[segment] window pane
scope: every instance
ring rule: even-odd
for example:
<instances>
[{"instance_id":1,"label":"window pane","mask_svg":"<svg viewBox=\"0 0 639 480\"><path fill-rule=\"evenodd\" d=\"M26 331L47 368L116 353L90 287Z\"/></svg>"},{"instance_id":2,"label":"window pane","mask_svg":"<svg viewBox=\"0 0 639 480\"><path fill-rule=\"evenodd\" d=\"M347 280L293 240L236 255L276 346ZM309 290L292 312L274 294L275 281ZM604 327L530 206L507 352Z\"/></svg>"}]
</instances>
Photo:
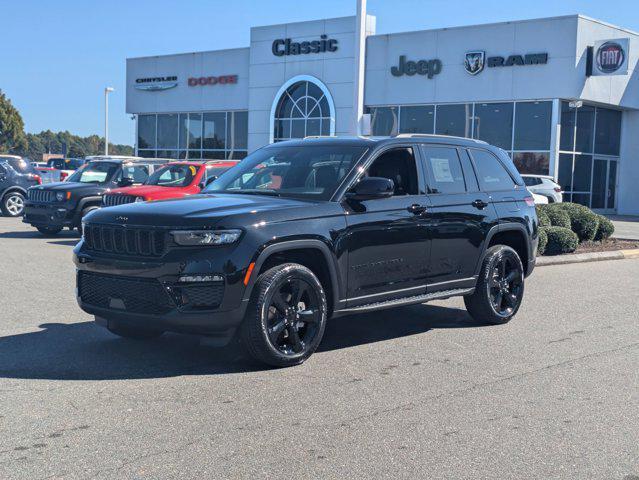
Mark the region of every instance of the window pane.
<instances>
[{"instance_id":1,"label":"window pane","mask_svg":"<svg viewBox=\"0 0 639 480\"><path fill-rule=\"evenodd\" d=\"M173 149L177 148L178 136L178 114L159 114L157 120L157 148L169 149Z\"/></svg>"},{"instance_id":2,"label":"window pane","mask_svg":"<svg viewBox=\"0 0 639 480\"><path fill-rule=\"evenodd\" d=\"M596 126L595 153L610 155L619 155L620 138L621 130L621 120L622 112L615 110L598 108L596 116Z\"/></svg>"},{"instance_id":3,"label":"window pane","mask_svg":"<svg viewBox=\"0 0 639 480\"><path fill-rule=\"evenodd\" d=\"M274 137L277 139L286 139L290 138L291 120L276 120L274 127Z\"/></svg>"},{"instance_id":4,"label":"window pane","mask_svg":"<svg viewBox=\"0 0 639 480\"><path fill-rule=\"evenodd\" d=\"M188 128L187 130L188 122L188 114L183 113L179 115L178 127L179 131L179 147L177 148L183 149L187 149Z\"/></svg>"},{"instance_id":5,"label":"window pane","mask_svg":"<svg viewBox=\"0 0 639 480\"><path fill-rule=\"evenodd\" d=\"M155 158L159 158L176 159L178 158L178 151L176 150L158 150L154 153L156 153Z\"/></svg>"},{"instance_id":6,"label":"window pane","mask_svg":"<svg viewBox=\"0 0 639 480\"><path fill-rule=\"evenodd\" d=\"M481 139L492 145L500 147L507 150L511 150L512 146L513 112L513 103L484 103L475 105L474 128L474 138Z\"/></svg>"},{"instance_id":7,"label":"window pane","mask_svg":"<svg viewBox=\"0 0 639 480\"><path fill-rule=\"evenodd\" d=\"M236 149L246 149L248 142L248 112L244 111L240 112L228 112L228 120L227 149L235 150Z\"/></svg>"},{"instance_id":8,"label":"window pane","mask_svg":"<svg viewBox=\"0 0 639 480\"><path fill-rule=\"evenodd\" d=\"M140 149L155 148L156 144L155 142L156 134L156 115L138 115L138 148Z\"/></svg>"},{"instance_id":9,"label":"window pane","mask_svg":"<svg viewBox=\"0 0 639 480\"><path fill-rule=\"evenodd\" d=\"M291 123L291 138L303 138L305 135L305 120L301 119L299 120L292 120Z\"/></svg>"},{"instance_id":10,"label":"window pane","mask_svg":"<svg viewBox=\"0 0 639 480\"><path fill-rule=\"evenodd\" d=\"M549 175L549 152L514 152L513 161L518 171L522 174L530 174Z\"/></svg>"},{"instance_id":11,"label":"window pane","mask_svg":"<svg viewBox=\"0 0 639 480\"><path fill-rule=\"evenodd\" d=\"M230 159L242 159L246 157L247 155L247 151L239 151L235 150L237 151L231 151L227 152L227 158Z\"/></svg>"},{"instance_id":12,"label":"window pane","mask_svg":"<svg viewBox=\"0 0 639 480\"><path fill-rule=\"evenodd\" d=\"M592 152L593 142L595 107L584 105L578 109L577 116L577 129L575 151L582 152Z\"/></svg>"},{"instance_id":13,"label":"window pane","mask_svg":"<svg viewBox=\"0 0 639 480\"><path fill-rule=\"evenodd\" d=\"M575 193L573 194L572 195L572 202L584 205L590 207L590 194L580 193Z\"/></svg>"},{"instance_id":14,"label":"window pane","mask_svg":"<svg viewBox=\"0 0 639 480\"><path fill-rule=\"evenodd\" d=\"M592 158L592 155L575 155L575 160L573 178L573 191L591 191Z\"/></svg>"},{"instance_id":15,"label":"window pane","mask_svg":"<svg viewBox=\"0 0 639 480\"><path fill-rule=\"evenodd\" d=\"M592 209L601 209L606 207L606 181L608 166L608 161L606 160L595 159L594 163L593 172L592 204Z\"/></svg>"},{"instance_id":16,"label":"window pane","mask_svg":"<svg viewBox=\"0 0 639 480\"><path fill-rule=\"evenodd\" d=\"M550 149L551 120L552 110L552 103L547 101L545 102L520 102L516 104L515 113L515 127L514 150L543 150Z\"/></svg>"},{"instance_id":17,"label":"window pane","mask_svg":"<svg viewBox=\"0 0 639 480\"><path fill-rule=\"evenodd\" d=\"M189 116L188 132L189 140L188 144L190 149L201 149L202 145L202 114L190 113Z\"/></svg>"},{"instance_id":18,"label":"window pane","mask_svg":"<svg viewBox=\"0 0 639 480\"><path fill-rule=\"evenodd\" d=\"M306 136L315 136L320 135L320 119L309 119L307 120L306 131Z\"/></svg>"},{"instance_id":19,"label":"window pane","mask_svg":"<svg viewBox=\"0 0 639 480\"><path fill-rule=\"evenodd\" d=\"M400 118L400 133L417 133L432 134L434 131L434 106L430 105L428 106L411 106L401 107Z\"/></svg>"},{"instance_id":20,"label":"window pane","mask_svg":"<svg viewBox=\"0 0 639 480\"><path fill-rule=\"evenodd\" d=\"M449 194L462 193L466 192L466 187L461 164L456 149L452 148L440 148L423 146L422 149L424 156L429 178L429 188L431 193L442 193Z\"/></svg>"},{"instance_id":21,"label":"window pane","mask_svg":"<svg viewBox=\"0 0 639 480\"><path fill-rule=\"evenodd\" d=\"M472 104L458 104L456 105L438 105L436 112L436 134L455 136L471 137L471 126Z\"/></svg>"},{"instance_id":22,"label":"window pane","mask_svg":"<svg viewBox=\"0 0 639 480\"><path fill-rule=\"evenodd\" d=\"M329 136L330 134L330 125L331 121L330 118L323 118L321 121L321 135L325 136Z\"/></svg>"},{"instance_id":23,"label":"window pane","mask_svg":"<svg viewBox=\"0 0 639 480\"><path fill-rule=\"evenodd\" d=\"M226 114L223 112L216 112L214 113L205 113L203 116L203 131L204 135L203 144L203 149L224 149L226 142Z\"/></svg>"},{"instance_id":24,"label":"window pane","mask_svg":"<svg viewBox=\"0 0 639 480\"><path fill-rule=\"evenodd\" d=\"M155 156L155 150L138 150L137 154L139 157L146 158L154 158Z\"/></svg>"},{"instance_id":25,"label":"window pane","mask_svg":"<svg viewBox=\"0 0 639 480\"><path fill-rule=\"evenodd\" d=\"M569 102L564 101L561 105L561 122L560 145L560 150L573 151L574 147L574 132L576 117L576 109L569 107Z\"/></svg>"},{"instance_id":26,"label":"window pane","mask_svg":"<svg viewBox=\"0 0 639 480\"><path fill-rule=\"evenodd\" d=\"M398 130L398 115L397 117L398 108L393 106L394 107L377 107L369 108L368 110L371 115L371 125L372 135L377 136L388 136L397 134Z\"/></svg>"},{"instance_id":27,"label":"window pane","mask_svg":"<svg viewBox=\"0 0 639 480\"><path fill-rule=\"evenodd\" d=\"M480 185L483 191L491 191L510 190L515 188L515 184L510 175L498 159L492 154L484 150L474 149L470 149L470 151L476 166Z\"/></svg>"},{"instance_id":28,"label":"window pane","mask_svg":"<svg viewBox=\"0 0 639 480\"><path fill-rule=\"evenodd\" d=\"M559 155L558 178L558 182L564 191L572 192L572 174L573 154L567 154L563 153Z\"/></svg>"},{"instance_id":29,"label":"window pane","mask_svg":"<svg viewBox=\"0 0 639 480\"><path fill-rule=\"evenodd\" d=\"M202 154L202 158L205 159L210 159L214 160L221 159L225 159L226 155L224 151L216 151L204 150Z\"/></svg>"}]
</instances>

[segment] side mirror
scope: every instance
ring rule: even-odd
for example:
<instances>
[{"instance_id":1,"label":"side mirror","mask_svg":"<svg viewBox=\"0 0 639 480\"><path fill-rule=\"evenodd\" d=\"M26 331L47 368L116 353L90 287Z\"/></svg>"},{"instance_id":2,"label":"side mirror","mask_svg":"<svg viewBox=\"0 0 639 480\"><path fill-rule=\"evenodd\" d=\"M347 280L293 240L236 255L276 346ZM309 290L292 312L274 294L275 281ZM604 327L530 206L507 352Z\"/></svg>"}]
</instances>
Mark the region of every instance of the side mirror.
<instances>
[{"instance_id":1,"label":"side mirror","mask_svg":"<svg viewBox=\"0 0 639 480\"><path fill-rule=\"evenodd\" d=\"M217 179L219 177L214 175L213 176L209 176L206 181L206 186L207 186Z\"/></svg>"},{"instance_id":2,"label":"side mirror","mask_svg":"<svg viewBox=\"0 0 639 480\"><path fill-rule=\"evenodd\" d=\"M384 198L388 198L392 196L394 192L394 183L391 179L380 177L364 177L350 190L346 194L346 198L356 200L366 200Z\"/></svg>"},{"instance_id":3,"label":"side mirror","mask_svg":"<svg viewBox=\"0 0 639 480\"><path fill-rule=\"evenodd\" d=\"M206 187L206 183L205 182L201 182L198 184L198 188L201 190L202 190Z\"/></svg>"},{"instance_id":4,"label":"side mirror","mask_svg":"<svg viewBox=\"0 0 639 480\"><path fill-rule=\"evenodd\" d=\"M123 177L123 178L119 180L118 185L120 187L127 187L133 185L134 183L133 179L128 177Z\"/></svg>"}]
</instances>

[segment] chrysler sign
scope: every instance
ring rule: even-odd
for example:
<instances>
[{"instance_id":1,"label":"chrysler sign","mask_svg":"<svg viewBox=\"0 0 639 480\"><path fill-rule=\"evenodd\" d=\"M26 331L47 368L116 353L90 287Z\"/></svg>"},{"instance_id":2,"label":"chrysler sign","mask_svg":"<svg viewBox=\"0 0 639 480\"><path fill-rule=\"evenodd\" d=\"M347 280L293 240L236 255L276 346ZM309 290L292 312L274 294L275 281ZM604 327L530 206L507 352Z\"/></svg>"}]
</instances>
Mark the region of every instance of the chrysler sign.
<instances>
[{"instance_id":1,"label":"chrysler sign","mask_svg":"<svg viewBox=\"0 0 639 480\"><path fill-rule=\"evenodd\" d=\"M136 79L134 87L139 90L150 91L158 91L170 89L176 87L178 84L178 76L164 76L162 77L156 77L140 78Z\"/></svg>"}]
</instances>

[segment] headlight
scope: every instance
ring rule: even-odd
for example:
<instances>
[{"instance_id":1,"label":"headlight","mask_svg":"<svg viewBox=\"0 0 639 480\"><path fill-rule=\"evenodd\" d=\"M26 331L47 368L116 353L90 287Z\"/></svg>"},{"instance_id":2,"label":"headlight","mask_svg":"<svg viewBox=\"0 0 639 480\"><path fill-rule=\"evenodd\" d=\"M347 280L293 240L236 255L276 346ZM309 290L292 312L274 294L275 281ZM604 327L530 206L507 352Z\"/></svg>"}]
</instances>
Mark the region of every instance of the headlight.
<instances>
[{"instance_id":1,"label":"headlight","mask_svg":"<svg viewBox=\"0 0 639 480\"><path fill-rule=\"evenodd\" d=\"M135 199L135 203L142 202L146 201L144 197L136 197Z\"/></svg>"},{"instance_id":2,"label":"headlight","mask_svg":"<svg viewBox=\"0 0 639 480\"><path fill-rule=\"evenodd\" d=\"M209 230L186 231L178 231L180 230L170 232L177 244L187 246L210 245L217 245L230 244L236 242L239 238L241 234L241 230L208 231Z\"/></svg>"},{"instance_id":3,"label":"headlight","mask_svg":"<svg viewBox=\"0 0 639 480\"><path fill-rule=\"evenodd\" d=\"M56 195L56 200L59 202L65 201L64 200L66 196L66 192L57 192Z\"/></svg>"}]
</instances>

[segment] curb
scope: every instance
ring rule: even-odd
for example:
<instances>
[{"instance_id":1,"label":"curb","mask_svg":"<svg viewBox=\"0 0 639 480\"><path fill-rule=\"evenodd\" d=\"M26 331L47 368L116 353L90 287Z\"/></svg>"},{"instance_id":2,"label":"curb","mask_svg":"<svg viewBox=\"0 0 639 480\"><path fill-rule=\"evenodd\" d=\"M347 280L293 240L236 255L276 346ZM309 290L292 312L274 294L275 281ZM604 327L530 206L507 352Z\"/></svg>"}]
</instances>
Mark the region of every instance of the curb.
<instances>
[{"instance_id":1,"label":"curb","mask_svg":"<svg viewBox=\"0 0 639 480\"><path fill-rule=\"evenodd\" d=\"M536 266L560 265L567 264L592 262L610 260L617 260L633 258L639 258L639 249L630 249L626 250L621 250L602 252L598 252L575 254L569 254L543 257L545 256L537 257Z\"/></svg>"}]
</instances>

